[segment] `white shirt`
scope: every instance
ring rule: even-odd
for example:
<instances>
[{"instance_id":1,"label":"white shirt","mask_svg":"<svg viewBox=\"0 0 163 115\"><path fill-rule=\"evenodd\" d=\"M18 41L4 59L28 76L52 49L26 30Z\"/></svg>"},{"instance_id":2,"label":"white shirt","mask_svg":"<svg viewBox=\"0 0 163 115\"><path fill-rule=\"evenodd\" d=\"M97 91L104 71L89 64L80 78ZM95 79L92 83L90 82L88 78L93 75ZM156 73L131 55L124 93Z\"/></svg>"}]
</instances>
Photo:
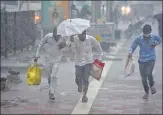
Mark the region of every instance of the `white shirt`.
<instances>
[{"instance_id":1,"label":"white shirt","mask_svg":"<svg viewBox=\"0 0 163 115\"><path fill-rule=\"evenodd\" d=\"M75 48L74 46L75 50L74 48L75 52L75 65L81 66L91 63L93 63L94 59L93 53L92 51L92 47L94 47L97 51L98 59L102 60L101 59L102 54L103 56L103 52L101 47L99 43L93 36L87 35L86 34L86 39L83 41L82 41L77 37L79 36L75 36L74 38L74 42ZM72 46L72 42L68 41L67 44Z\"/></svg>"},{"instance_id":2,"label":"white shirt","mask_svg":"<svg viewBox=\"0 0 163 115\"><path fill-rule=\"evenodd\" d=\"M62 56L62 49L61 51L58 47L58 44L63 40L61 36L61 38L57 43L56 41L53 37L53 33L50 33L46 35L45 36L41 41L38 48L37 47L36 57L39 57L41 49L42 49L44 46L45 50L42 54L42 58L44 56L49 62L50 63L52 63L56 61L60 61L60 60Z\"/></svg>"}]
</instances>

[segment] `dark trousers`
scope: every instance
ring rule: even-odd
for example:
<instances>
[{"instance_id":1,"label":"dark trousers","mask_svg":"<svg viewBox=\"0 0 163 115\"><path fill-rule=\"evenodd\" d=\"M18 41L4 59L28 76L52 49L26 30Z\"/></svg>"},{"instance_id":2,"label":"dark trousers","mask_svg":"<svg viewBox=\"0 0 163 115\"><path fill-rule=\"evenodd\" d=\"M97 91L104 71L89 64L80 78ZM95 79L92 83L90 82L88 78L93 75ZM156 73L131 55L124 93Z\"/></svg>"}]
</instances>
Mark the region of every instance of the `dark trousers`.
<instances>
[{"instance_id":1,"label":"dark trousers","mask_svg":"<svg viewBox=\"0 0 163 115\"><path fill-rule=\"evenodd\" d=\"M148 62L140 62L139 60L139 68L142 80L143 88L144 86L144 90L146 93L150 93L149 92L149 86L151 87L155 84L154 83L153 75L152 74L155 63L155 62L156 61L152 60ZM148 85L147 78L149 82L149 85L148 87Z\"/></svg>"},{"instance_id":2,"label":"dark trousers","mask_svg":"<svg viewBox=\"0 0 163 115\"><path fill-rule=\"evenodd\" d=\"M87 64L83 66L77 66L76 64L75 69L76 78L75 81L78 86L80 85L84 85L85 88L88 88L89 82L89 77L92 66L92 64Z\"/></svg>"}]
</instances>

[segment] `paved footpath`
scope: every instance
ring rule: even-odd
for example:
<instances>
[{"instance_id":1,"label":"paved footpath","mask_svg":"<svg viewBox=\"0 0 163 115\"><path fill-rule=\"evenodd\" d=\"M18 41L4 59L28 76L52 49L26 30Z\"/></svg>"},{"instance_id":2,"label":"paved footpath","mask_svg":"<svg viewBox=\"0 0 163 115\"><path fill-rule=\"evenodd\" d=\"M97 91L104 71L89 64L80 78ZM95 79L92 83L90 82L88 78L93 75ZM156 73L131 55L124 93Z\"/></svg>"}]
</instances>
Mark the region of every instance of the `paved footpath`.
<instances>
[{"instance_id":1,"label":"paved footpath","mask_svg":"<svg viewBox=\"0 0 163 115\"><path fill-rule=\"evenodd\" d=\"M43 77L41 85L42 90L40 92L40 87L34 86L27 86L25 79L25 70L21 74L21 78L23 79L23 83L15 85L12 87L11 91L3 92L1 94L1 113L4 114L26 114L24 113L33 114L78 114L102 114L121 113L119 114L128 113L145 113L162 114L162 52L162 47L160 46L157 47L157 53L158 57L154 71L154 74L157 91L155 95L150 96L149 101L144 101L142 98L143 94L144 94L138 69L138 65L136 62L136 70L134 74L125 79L123 74L126 57L129 46L132 40L127 41L121 40L118 44L116 49L115 49L109 54L106 57L103 61L107 64L106 65L102 74L102 77L100 81L94 80L96 79L91 79L88 95L89 99L88 103L81 103L81 94L77 92L77 87L74 81L75 76L74 73L74 63L70 61L66 63L62 63L58 73L59 79L58 87L56 93L56 100L54 101L49 100L48 97L47 78ZM136 52L134 56L137 61L138 56L138 52ZM5 102L5 100L10 100L9 102ZM10 105L12 107L6 107Z\"/></svg>"},{"instance_id":2,"label":"paved footpath","mask_svg":"<svg viewBox=\"0 0 163 115\"><path fill-rule=\"evenodd\" d=\"M156 49L157 55L157 59L154 70L154 75L155 85L157 89L157 93L154 95L150 95L150 96L149 100L143 100L142 97L144 94L140 76L139 71L137 60L138 60L138 48L136 51L134 55L136 62L136 66L135 73L131 76L128 77L124 79L124 67L126 59L126 55L129 47L132 42L132 40L128 40L118 52L116 56L120 57L124 60L120 61L112 62L112 66L108 72L107 76L97 95L95 100L89 112L89 114L110 114L114 113L119 114L162 114L162 45L160 44Z\"/></svg>"}]
</instances>

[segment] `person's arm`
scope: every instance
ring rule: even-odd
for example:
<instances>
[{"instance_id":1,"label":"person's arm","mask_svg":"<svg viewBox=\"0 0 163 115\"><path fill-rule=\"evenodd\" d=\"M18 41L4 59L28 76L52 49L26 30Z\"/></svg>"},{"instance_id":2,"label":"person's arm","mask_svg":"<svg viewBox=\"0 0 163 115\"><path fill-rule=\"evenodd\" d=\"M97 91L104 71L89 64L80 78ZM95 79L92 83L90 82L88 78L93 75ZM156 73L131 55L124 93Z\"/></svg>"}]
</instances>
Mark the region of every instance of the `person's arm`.
<instances>
[{"instance_id":1,"label":"person's arm","mask_svg":"<svg viewBox=\"0 0 163 115\"><path fill-rule=\"evenodd\" d=\"M132 56L132 55L136 49L138 45L138 42L139 38L136 38L132 44L129 50L129 53L128 58L131 58Z\"/></svg>"},{"instance_id":2,"label":"person's arm","mask_svg":"<svg viewBox=\"0 0 163 115\"><path fill-rule=\"evenodd\" d=\"M34 62L35 60L36 62L38 58L41 50L43 46L47 43L47 41L51 36L52 38L52 33L50 33L46 35L45 36L41 41L38 47L36 53Z\"/></svg>"},{"instance_id":3,"label":"person's arm","mask_svg":"<svg viewBox=\"0 0 163 115\"><path fill-rule=\"evenodd\" d=\"M103 59L102 58L103 53L100 43L92 36L91 35L90 39L93 47L97 50L98 54L97 55L99 60Z\"/></svg>"},{"instance_id":4,"label":"person's arm","mask_svg":"<svg viewBox=\"0 0 163 115\"><path fill-rule=\"evenodd\" d=\"M161 43L162 39L162 38L158 36L154 36L154 45L159 45Z\"/></svg>"},{"instance_id":5,"label":"person's arm","mask_svg":"<svg viewBox=\"0 0 163 115\"><path fill-rule=\"evenodd\" d=\"M75 39L78 39L76 37L78 36L74 35L67 38L69 39L66 41L66 46L67 46L71 47L72 43L75 43Z\"/></svg>"}]
</instances>

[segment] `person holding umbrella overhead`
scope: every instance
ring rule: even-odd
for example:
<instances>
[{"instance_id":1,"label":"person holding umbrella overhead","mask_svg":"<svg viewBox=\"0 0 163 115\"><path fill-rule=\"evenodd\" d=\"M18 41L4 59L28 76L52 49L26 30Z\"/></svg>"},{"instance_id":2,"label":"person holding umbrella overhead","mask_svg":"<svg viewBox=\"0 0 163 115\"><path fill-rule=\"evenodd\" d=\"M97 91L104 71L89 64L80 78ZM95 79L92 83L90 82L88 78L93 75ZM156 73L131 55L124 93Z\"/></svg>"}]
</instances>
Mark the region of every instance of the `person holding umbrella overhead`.
<instances>
[{"instance_id":1,"label":"person holding umbrella overhead","mask_svg":"<svg viewBox=\"0 0 163 115\"><path fill-rule=\"evenodd\" d=\"M94 58L92 48L93 47L95 48L97 52L96 59L102 60L101 59L102 54L103 56L103 52L101 47L98 41L92 36L86 34L86 28L87 30L90 26L90 20L87 20L78 18L74 19L76 18L72 19L68 19L59 24L57 28L57 34L62 36L63 37L67 37L66 44L61 44L62 47L66 47L64 45L69 46L67 47L76 46L74 47L75 53L75 72L76 76L75 81L78 86L78 91L80 92L84 91L83 92L82 102L87 102L88 100L87 96L87 92L89 84L89 77L92 65L95 59Z\"/></svg>"},{"instance_id":2,"label":"person holding umbrella overhead","mask_svg":"<svg viewBox=\"0 0 163 115\"><path fill-rule=\"evenodd\" d=\"M143 26L143 34L137 37L132 44L129 51L128 57L129 59L132 58L132 54L133 54L137 47L138 46L140 47L139 56L139 68L142 80L143 88L144 86L145 95L143 97L144 99L148 99L149 95L149 88L150 86L151 93L154 94L156 93L156 90L154 86L154 79L152 74L155 63L156 57L155 51L155 47L160 44L162 40L159 36L152 34L151 35L152 30L151 26L148 24L147 24ZM147 82L147 78L149 80ZM148 82L149 81L149 84L148 86Z\"/></svg>"},{"instance_id":3,"label":"person holding umbrella overhead","mask_svg":"<svg viewBox=\"0 0 163 115\"><path fill-rule=\"evenodd\" d=\"M89 83L89 78L90 72L92 68L92 64L94 61L95 60L93 54L92 47L94 47L95 48L97 52L96 59L102 60L101 59L102 54L103 56L103 52L101 47L98 41L92 36L86 34L86 30L82 32L83 33L75 36L71 36L70 39L69 43L68 41L67 44L69 46L71 46L71 43L74 43L75 45L75 74L76 76L75 81L78 86L78 91L80 92L84 91L83 92L82 102L87 102L88 100L87 94Z\"/></svg>"}]
</instances>

